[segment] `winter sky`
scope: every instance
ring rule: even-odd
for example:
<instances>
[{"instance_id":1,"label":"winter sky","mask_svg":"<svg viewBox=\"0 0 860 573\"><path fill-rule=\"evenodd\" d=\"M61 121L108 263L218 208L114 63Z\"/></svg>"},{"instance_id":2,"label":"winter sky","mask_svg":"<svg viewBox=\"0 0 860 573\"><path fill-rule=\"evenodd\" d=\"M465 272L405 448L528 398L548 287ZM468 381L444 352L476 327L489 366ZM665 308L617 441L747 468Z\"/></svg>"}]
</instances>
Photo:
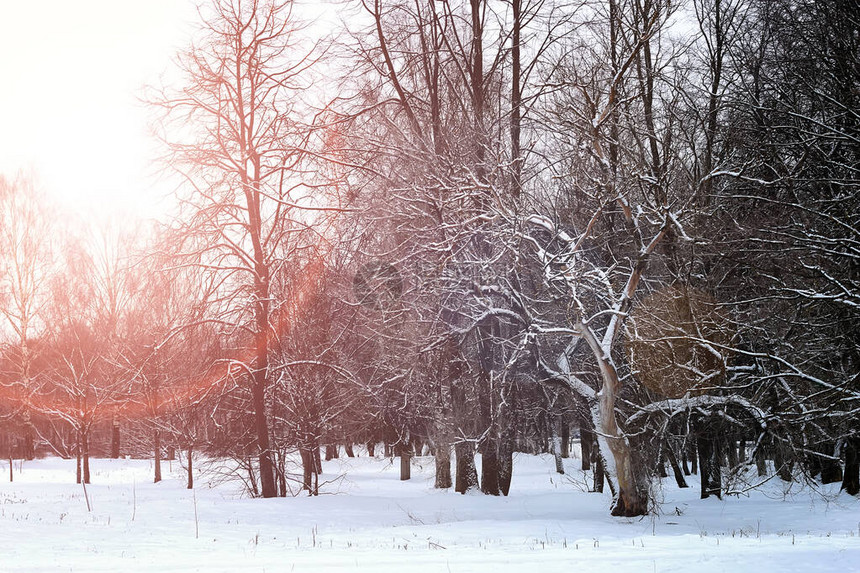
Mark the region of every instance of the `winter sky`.
<instances>
[{"instance_id":1,"label":"winter sky","mask_svg":"<svg viewBox=\"0 0 860 573\"><path fill-rule=\"evenodd\" d=\"M149 132L148 119L152 113L139 101L143 85L157 83L178 49L186 44L196 12L191 0L40 0L34 1L0 0L0 145L0 172L10 177L21 169L35 173L41 187L59 202L85 214L92 211L131 211L138 214L155 215L158 208L153 202L170 189L158 181L151 163L157 151Z\"/></svg>"}]
</instances>

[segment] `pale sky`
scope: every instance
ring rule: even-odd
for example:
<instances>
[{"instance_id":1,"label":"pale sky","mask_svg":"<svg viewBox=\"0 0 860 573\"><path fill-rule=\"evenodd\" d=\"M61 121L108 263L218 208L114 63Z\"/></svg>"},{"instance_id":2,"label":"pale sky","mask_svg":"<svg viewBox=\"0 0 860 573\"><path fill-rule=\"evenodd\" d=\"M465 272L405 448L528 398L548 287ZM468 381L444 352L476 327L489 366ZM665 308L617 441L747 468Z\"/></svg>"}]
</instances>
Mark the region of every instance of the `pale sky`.
<instances>
[{"instance_id":1,"label":"pale sky","mask_svg":"<svg viewBox=\"0 0 860 573\"><path fill-rule=\"evenodd\" d=\"M138 100L145 84L157 84L161 74L170 69L174 54L189 43L196 14L192 0L0 0L0 172L11 178L20 170L33 171L46 194L84 214L118 210L146 216L161 215L154 202L170 190L167 184L156 177L156 168L151 164L159 148L149 136L148 119L152 113Z\"/></svg>"}]
</instances>

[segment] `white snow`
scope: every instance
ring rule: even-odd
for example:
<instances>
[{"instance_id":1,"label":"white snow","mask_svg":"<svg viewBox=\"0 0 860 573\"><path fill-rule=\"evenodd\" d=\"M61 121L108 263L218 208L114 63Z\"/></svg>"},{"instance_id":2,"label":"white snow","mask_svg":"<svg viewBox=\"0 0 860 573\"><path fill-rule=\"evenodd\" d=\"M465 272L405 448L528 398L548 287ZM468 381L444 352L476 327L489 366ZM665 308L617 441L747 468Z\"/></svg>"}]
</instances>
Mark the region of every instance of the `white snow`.
<instances>
[{"instance_id":1,"label":"white snow","mask_svg":"<svg viewBox=\"0 0 860 573\"><path fill-rule=\"evenodd\" d=\"M739 498L699 500L695 476L689 489L678 490L671 479L663 481L659 516L636 519L612 518L608 513L609 495L587 493L579 459L565 459L567 475L555 474L553 458L517 454L510 498L433 490L433 458L414 458L412 481L399 482L399 464L383 458L343 458L324 463L325 496L251 500L240 496L236 484L213 485L214 473L200 473L194 492L184 488L184 472L176 462L164 465L166 480L153 485L151 460L93 460L92 484L86 488L94 509L88 514L81 486L74 483L74 461L51 458L14 464L14 483L8 483L8 461L0 483L0 571L209 571L335 571L412 572L521 571L560 572L679 571L699 573L714 571L857 571L860 567L860 500L838 492L838 484L823 487L819 493L795 484L788 488L774 479L761 491Z\"/></svg>"}]
</instances>

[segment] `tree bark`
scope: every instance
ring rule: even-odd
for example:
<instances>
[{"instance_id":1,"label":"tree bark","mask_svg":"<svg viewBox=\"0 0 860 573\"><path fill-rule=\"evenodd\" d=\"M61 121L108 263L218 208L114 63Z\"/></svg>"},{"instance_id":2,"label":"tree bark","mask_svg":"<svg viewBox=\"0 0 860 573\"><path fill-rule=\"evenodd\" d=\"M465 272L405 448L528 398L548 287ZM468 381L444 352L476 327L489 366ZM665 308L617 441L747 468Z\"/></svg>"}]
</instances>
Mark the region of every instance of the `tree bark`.
<instances>
[{"instance_id":1,"label":"tree bark","mask_svg":"<svg viewBox=\"0 0 860 573\"><path fill-rule=\"evenodd\" d=\"M511 73L511 117L510 124L511 146L511 156L513 172L512 183L512 194L515 199L519 198L522 187L522 164L520 135L521 131L521 113L522 97L521 74L521 30L522 26L521 5L521 0L512 0L513 21L512 26Z\"/></svg>"},{"instance_id":2,"label":"tree bark","mask_svg":"<svg viewBox=\"0 0 860 573\"><path fill-rule=\"evenodd\" d=\"M337 445L325 445L325 461L329 461L338 457Z\"/></svg>"},{"instance_id":3,"label":"tree bark","mask_svg":"<svg viewBox=\"0 0 860 573\"><path fill-rule=\"evenodd\" d=\"M313 457L315 464L315 475L321 474L323 470L322 468L320 446L315 444L312 449Z\"/></svg>"},{"instance_id":4,"label":"tree bark","mask_svg":"<svg viewBox=\"0 0 860 573\"><path fill-rule=\"evenodd\" d=\"M689 439L689 443L688 448L689 448L690 456L691 470L692 474L699 474L698 459L698 450L696 440Z\"/></svg>"},{"instance_id":5,"label":"tree bark","mask_svg":"<svg viewBox=\"0 0 860 573\"><path fill-rule=\"evenodd\" d=\"M576 323L576 328L591 350L600 370L602 382L596 403L592 409L593 424L600 429L598 437L601 451L611 453L617 487L611 510L611 515L629 517L644 515L648 513L648 493L643 481L644 477L635 465L633 453L627 438L618 425L615 406L617 395L621 385L611 354L611 349L621 323L620 314L614 314L601 342L591 328L582 322ZM651 252L665 233L665 225L658 235L653 238L648 248L641 253L624 287L624 300L614 309L625 313L632 303L632 299Z\"/></svg>"},{"instance_id":6,"label":"tree bark","mask_svg":"<svg viewBox=\"0 0 860 573\"><path fill-rule=\"evenodd\" d=\"M600 452L597 440L592 443L591 459L593 470L593 486L592 491L596 493L603 493L604 489L605 474L603 458Z\"/></svg>"},{"instance_id":7,"label":"tree bark","mask_svg":"<svg viewBox=\"0 0 860 573\"><path fill-rule=\"evenodd\" d=\"M616 394L620 384L616 370L609 356L605 354L603 347L594 337L590 328L582 327L580 329L598 361L603 381L598 397L599 424L601 432L598 441L606 446L606 451L610 452L613 457L618 488L611 512L615 516L633 517L647 514L648 508L647 493L640 482L641 476L637 474L631 449L626 437L622 434L617 424L615 406Z\"/></svg>"},{"instance_id":8,"label":"tree bark","mask_svg":"<svg viewBox=\"0 0 860 573\"><path fill-rule=\"evenodd\" d=\"M82 433L82 452L83 474L83 480L84 484L90 484L90 469L89 458L88 439L88 435L89 431L87 430Z\"/></svg>"},{"instance_id":9,"label":"tree bark","mask_svg":"<svg viewBox=\"0 0 860 573\"><path fill-rule=\"evenodd\" d=\"M455 444L456 464L455 491L462 494L478 486L478 477L474 461L474 447L472 443L467 441L460 441Z\"/></svg>"},{"instance_id":10,"label":"tree bark","mask_svg":"<svg viewBox=\"0 0 860 573\"><path fill-rule=\"evenodd\" d=\"M279 497L287 497L286 469L286 457L283 451L279 451L276 456L276 483Z\"/></svg>"},{"instance_id":11,"label":"tree bark","mask_svg":"<svg viewBox=\"0 0 860 573\"><path fill-rule=\"evenodd\" d=\"M687 447L682 445L681 450L681 463L684 476L690 476L691 473L688 462L688 457L687 453L688 449Z\"/></svg>"},{"instance_id":12,"label":"tree bark","mask_svg":"<svg viewBox=\"0 0 860 573\"><path fill-rule=\"evenodd\" d=\"M162 480L161 463L161 453L160 432L157 430L155 430L154 435L154 483L158 483Z\"/></svg>"},{"instance_id":13,"label":"tree bark","mask_svg":"<svg viewBox=\"0 0 860 573\"><path fill-rule=\"evenodd\" d=\"M844 477L842 469L838 461L834 460L825 459L820 461L821 471L821 480L823 484L835 483L842 481ZM824 453L828 455L834 455L838 457L839 453L833 443L825 444Z\"/></svg>"},{"instance_id":14,"label":"tree bark","mask_svg":"<svg viewBox=\"0 0 860 573\"><path fill-rule=\"evenodd\" d=\"M587 471L591 469L591 459L593 447L593 432L587 427L585 423L580 424L580 446L582 462L581 463L581 468L583 471Z\"/></svg>"},{"instance_id":15,"label":"tree bark","mask_svg":"<svg viewBox=\"0 0 860 573\"><path fill-rule=\"evenodd\" d=\"M112 422L111 447L111 459L118 459L120 455L120 426L119 421L115 416Z\"/></svg>"},{"instance_id":16,"label":"tree bark","mask_svg":"<svg viewBox=\"0 0 860 573\"><path fill-rule=\"evenodd\" d=\"M499 474L498 440L494 439L489 439L485 441L482 456L482 468L481 489L484 494L497 496L500 495Z\"/></svg>"},{"instance_id":17,"label":"tree bark","mask_svg":"<svg viewBox=\"0 0 860 573\"><path fill-rule=\"evenodd\" d=\"M316 468L311 449L302 447L300 450L300 454L302 462L303 472L303 489L309 492L310 495L314 495L312 488L312 477Z\"/></svg>"},{"instance_id":18,"label":"tree bark","mask_svg":"<svg viewBox=\"0 0 860 573\"><path fill-rule=\"evenodd\" d=\"M661 451L659 457L657 461L657 475L662 479L668 477L666 470L665 463L665 452Z\"/></svg>"},{"instance_id":19,"label":"tree bark","mask_svg":"<svg viewBox=\"0 0 860 573\"><path fill-rule=\"evenodd\" d=\"M729 438L725 440L725 445L728 462L728 467L731 469L736 468L739 464L737 444L733 438Z\"/></svg>"},{"instance_id":20,"label":"tree bark","mask_svg":"<svg viewBox=\"0 0 860 573\"><path fill-rule=\"evenodd\" d=\"M437 441L435 449L435 482L434 487L438 489L445 489L449 488L453 485L451 471L451 461L450 452L451 446L446 442Z\"/></svg>"},{"instance_id":21,"label":"tree bark","mask_svg":"<svg viewBox=\"0 0 860 573\"><path fill-rule=\"evenodd\" d=\"M400 480L405 481L411 479L411 448L409 444L399 444L400 470Z\"/></svg>"},{"instance_id":22,"label":"tree bark","mask_svg":"<svg viewBox=\"0 0 860 573\"><path fill-rule=\"evenodd\" d=\"M790 457L785 455L785 448L774 439L772 448L773 450L773 460L778 477L783 481L788 482L792 481L792 475L793 461Z\"/></svg>"},{"instance_id":23,"label":"tree bark","mask_svg":"<svg viewBox=\"0 0 860 573\"><path fill-rule=\"evenodd\" d=\"M701 436L697 440L697 446L699 458L699 470L701 482L701 499L706 499L711 495L715 495L721 499L721 480L719 460L718 441L709 437Z\"/></svg>"},{"instance_id":24,"label":"tree bark","mask_svg":"<svg viewBox=\"0 0 860 573\"><path fill-rule=\"evenodd\" d=\"M265 397L266 371L265 367L258 367L254 374L254 380L252 384L252 396L255 413L255 424L257 435L257 442L259 453L259 467L262 498L276 497L273 468L268 433L268 423L265 408ZM263 355L262 362L267 363L267 350L264 344L262 350L258 349L258 365ZM267 324L262 328L268 328ZM262 319L267 322L267 318Z\"/></svg>"},{"instance_id":25,"label":"tree bark","mask_svg":"<svg viewBox=\"0 0 860 573\"><path fill-rule=\"evenodd\" d=\"M759 444L754 454L757 470L757 474L759 477L763 477L767 475L767 466L766 459L763 447L763 444Z\"/></svg>"},{"instance_id":26,"label":"tree bark","mask_svg":"<svg viewBox=\"0 0 860 573\"><path fill-rule=\"evenodd\" d=\"M556 415L554 422L552 425L552 433L551 437L552 443L552 451L555 462L556 472L560 474L565 474L562 456L562 446L561 429L563 424L561 415Z\"/></svg>"},{"instance_id":27,"label":"tree bark","mask_svg":"<svg viewBox=\"0 0 860 573\"><path fill-rule=\"evenodd\" d=\"M852 495L858 495L860 491L860 438L853 437L847 439L845 445L845 469L841 489Z\"/></svg>"},{"instance_id":28,"label":"tree bark","mask_svg":"<svg viewBox=\"0 0 860 573\"><path fill-rule=\"evenodd\" d=\"M34 434L31 422L28 415L25 425L24 436L24 451L23 458L28 461L35 459L35 445Z\"/></svg>"},{"instance_id":29,"label":"tree bark","mask_svg":"<svg viewBox=\"0 0 860 573\"><path fill-rule=\"evenodd\" d=\"M194 482L193 479L193 466L192 457L193 449L190 444L187 448L187 489L193 489Z\"/></svg>"},{"instance_id":30,"label":"tree bark","mask_svg":"<svg viewBox=\"0 0 860 573\"><path fill-rule=\"evenodd\" d=\"M561 458L569 458L570 452L570 425L562 415L561 426Z\"/></svg>"},{"instance_id":31,"label":"tree bark","mask_svg":"<svg viewBox=\"0 0 860 573\"><path fill-rule=\"evenodd\" d=\"M82 441L81 432L77 430L76 435L76 446L75 450L76 464L76 483L81 485L82 481Z\"/></svg>"},{"instance_id":32,"label":"tree bark","mask_svg":"<svg viewBox=\"0 0 860 573\"><path fill-rule=\"evenodd\" d=\"M477 381L479 406L480 427L484 436L478 446L478 450L482 457L481 480L481 489L484 494L498 496L500 493L499 485L498 444L498 430L494 414L495 412L494 388L492 376L495 355L492 340L495 324L479 324L477 330L479 338L477 346L480 364Z\"/></svg>"},{"instance_id":33,"label":"tree bark","mask_svg":"<svg viewBox=\"0 0 860 573\"><path fill-rule=\"evenodd\" d=\"M687 488L688 486L685 479L684 474L679 466L677 458L673 449L667 443L666 454L673 471L677 486L680 488Z\"/></svg>"},{"instance_id":34,"label":"tree bark","mask_svg":"<svg viewBox=\"0 0 860 573\"><path fill-rule=\"evenodd\" d=\"M512 480L513 462L513 445L512 440L503 440L500 445L499 460L499 486L501 494L505 497L509 495Z\"/></svg>"}]
</instances>

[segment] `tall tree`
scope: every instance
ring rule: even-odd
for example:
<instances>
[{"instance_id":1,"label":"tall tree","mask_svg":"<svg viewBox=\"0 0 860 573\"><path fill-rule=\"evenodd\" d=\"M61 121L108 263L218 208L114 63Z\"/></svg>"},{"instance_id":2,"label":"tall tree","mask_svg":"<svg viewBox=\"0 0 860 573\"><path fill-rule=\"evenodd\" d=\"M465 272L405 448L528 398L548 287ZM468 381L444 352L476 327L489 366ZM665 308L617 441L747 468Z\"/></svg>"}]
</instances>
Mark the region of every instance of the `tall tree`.
<instances>
[{"instance_id":1,"label":"tall tree","mask_svg":"<svg viewBox=\"0 0 860 573\"><path fill-rule=\"evenodd\" d=\"M20 175L11 182L0 176L0 314L4 319L4 328L9 327L14 338L8 346L14 369L10 388L6 388L12 407L9 415L21 425L24 439L23 458L32 459L34 454L34 430L31 419L32 411L31 398L35 390L36 377L33 368L37 352L33 341L44 334L44 319L42 313L46 300L47 282L51 274L52 243L47 206L32 177Z\"/></svg>"},{"instance_id":2,"label":"tall tree","mask_svg":"<svg viewBox=\"0 0 860 573\"><path fill-rule=\"evenodd\" d=\"M269 284L281 261L278 255L292 238L294 211L308 199L297 176L301 165L306 134L302 127L301 91L308 87L305 73L313 62L298 41L292 3L272 0L215 0L205 7L198 43L178 57L186 82L181 92L164 91L151 99L166 111L165 137L172 150L169 162L186 177L190 191L185 197L182 236L185 262L202 266L218 277L214 281L219 307L211 309L210 319L244 332L248 352L235 358L246 374L257 445L262 497L276 496L266 396L271 380L269 360L271 301Z\"/></svg>"}]
</instances>

